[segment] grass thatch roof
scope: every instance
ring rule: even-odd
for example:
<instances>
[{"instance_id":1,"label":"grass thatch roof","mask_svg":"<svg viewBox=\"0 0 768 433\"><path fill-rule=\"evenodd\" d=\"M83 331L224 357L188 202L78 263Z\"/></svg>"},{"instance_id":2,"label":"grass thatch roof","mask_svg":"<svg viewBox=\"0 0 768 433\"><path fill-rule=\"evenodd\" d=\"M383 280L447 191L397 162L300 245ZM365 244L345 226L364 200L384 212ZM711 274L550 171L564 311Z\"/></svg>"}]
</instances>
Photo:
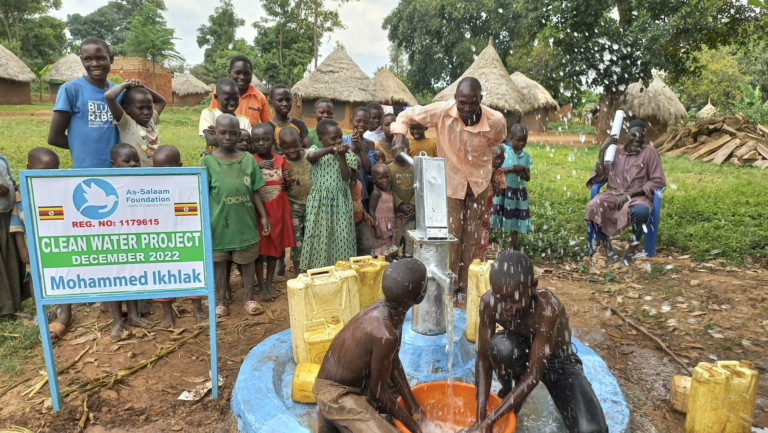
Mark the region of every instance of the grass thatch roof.
<instances>
[{"instance_id":1,"label":"grass thatch roof","mask_svg":"<svg viewBox=\"0 0 768 433\"><path fill-rule=\"evenodd\" d=\"M387 104L395 106L413 106L418 104L415 98L402 81L387 68L385 66L373 79L374 83L385 93L388 99Z\"/></svg>"},{"instance_id":2,"label":"grass thatch roof","mask_svg":"<svg viewBox=\"0 0 768 433\"><path fill-rule=\"evenodd\" d=\"M172 78L172 91L179 96L182 97L195 94L201 94L208 95L211 91L210 87L200 80L190 74L185 74Z\"/></svg>"},{"instance_id":3,"label":"grass thatch roof","mask_svg":"<svg viewBox=\"0 0 768 433\"><path fill-rule=\"evenodd\" d=\"M699 119L703 119L713 117L717 114L717 108L712 105L711 103L711 99L710 98L707 105L700 110L697 114L697 115Z\"/></svg>"},{"instance_id":4,"label":"grass thatch roof","mask_svg":"<svg viewBox=\"0 0 768 433\"><path fill-rule=\"evenodd\" d=\"M668 86L659 78L659 77L655 76L647 89L644 86L642 81L629 85L625 93L623 103L620 107L630 115L637 118L654 118L670 124L674 124L681 120L687 118L687 111L681 102Z\"/></svg>"},{"instance_id":5,"label":"grass thatch roof","mask_svg":"<svg viewBox=\"0 0 768 433\"><path fill-rule=\"evenodd\" d=\"M543 108L551 111L555 111L559 109L559 104L543 86L537 82L529 78L519 71L509 76L512 80L524 94L528 101L533 107L534 110Z\"/></svg>"},{"instance_id":6,"label":"grass thatch roof","mask_svg":"<svg viewBox=\"0 0 768 433\"><path fill-rule=\"evenodd\" d=\"M269 90L258 77L254 74L252 77L251 85L252 85L260 92L264 94L268 94Z\"/></svg>"},{"instance_id":7,"label":"grass thatch roof","mask_svg":"<svg viewBox=\"0 0 768 433\"><path fill-rule=\"evenodd\" d=\"M483 104L498 110L512 112L521 114L533 111L533 106L529 103L520 89L511 79L492 43L492 37L488 45L478 56L472 65L455 81L436 95L433 101L437 102L453 100L459 82L466 77L476 77L480 82L483 89Z\"/></svg>"},{"instance_id":8,"label":"grass thatch roof","mask_svg":"<svg viewBox=\"0 0 768 433\"><path fill-rule=\"evenodd\" d=\"M65 82L71 81L86 75L86 71L82 64L80 57L76 54L72 53L56 61L43 78L43 80L57 80Z\"/></svg>"},{"instance_id":9,"label":"grass thatch roof","mask_svg":"<svg viewBox=\"0 0 768 433\"><path fill-rule=\"evenodd\" d=\"M8 80L26 83L32 82L37 80L36 76L27 65L3 45L0 45L0 77Z\"/></svg>"},{"instance_id":10,"label":"grass thatch roof","mask_svg":"<svg viewBox=\"0 0 768 433\"><path fill-rule=\"evenodd\" d=\"M309 75L298 82L293 87L292 92L297 93L304 99L328 98L334 100L350 102L370 102L387 103L387 96L359 67L349 56L340 45Z\"/></svg>"}]
</instances>

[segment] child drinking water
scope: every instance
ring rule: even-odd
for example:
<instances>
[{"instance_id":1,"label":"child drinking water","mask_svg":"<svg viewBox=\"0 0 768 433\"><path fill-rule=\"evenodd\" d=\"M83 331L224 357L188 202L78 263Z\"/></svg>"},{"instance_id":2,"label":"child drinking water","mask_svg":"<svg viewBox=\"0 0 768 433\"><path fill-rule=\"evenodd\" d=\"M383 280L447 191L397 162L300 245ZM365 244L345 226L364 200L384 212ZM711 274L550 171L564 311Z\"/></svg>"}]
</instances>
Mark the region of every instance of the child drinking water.
<instances>
[{"instance_id":1,"label":"child drinking water","mask_svg":"<svg viewBox=\"0 0 768 433\"><path fill-rule=\"evenodd\" d=\"M152 321L139 317L139 305L137 300L125 301L127 308L127 317L123 321L122 301L106 302L111 310L113 320L111 338L116 340L122 338L124 334L124 324L145 328L150 328L155 325ZM141 166L140 157L135 147L130 144L124 143L118 143L111 148L110 155L111 163L113 168L136 168Z\"/></svg>"},{"instance_id":2,"label":"child drinking water","mask_svg":"<svg viewBox=\"0 0 768 433\"><path fill-rule=\"evenodd\" d=\"M338 124L330 119L323 119L316 129L323 148L310 147L307 158L312 165L312 186L307 201L307 214L305 230L305 241L303 246L300 267L306 270L336 265L335 263L355 256L356 248L352 201L348 182L351 176L350 167L357 168L357 162L349 147L342 143L342 131Z\"/></svg>"},{"instance_id":3,"label":"child drinking water","mask_svg":"<svg viewBox=\"0 0 768 433\"><path fill-rule=\"evenodd\" d=\"M511 233L508 245L508 249L514 249L519 233L527 233L530 225L530 217L528 195L525 182L530 181L530 168L533 162L529 154L523 150L527 144L528 132L527 127L521 124L511 126L508 136L509 144L505 150L506 155L501 169L505 174L506 186L501 196L495 198L491 220L491 227L495 229L501 229L506 233Z\"/></svg>"},{"instance_id":4,"label":"child drinking water","mask_svg":"<svg viewBox=\"0 0 768 433\"><path fill-rule=\"evenodd\" d=\"M156 126L159 122L159 117L167 102L161 95L146 87L138 79L130 79L124 83L110 88L104 96L119 132L121 141L133 145L139 155L142 167L153 167L152 157L159 144L159 138ZM122 104L117 100L122 92Z\"/></svg>"},{"instance_id":5,"label":"child drinking water","mask_svg":"<svg viewBox=\"0 0 768 433\"><path fill-rule=\"evenodd\" d=\"M398 251L397 247L394 243L395 224L394 201L392 191L390 190L391 180L391 176L389 168L384 164L378 163L373 168L373 177L374 189L370 197L370 211L374 220L374 233L371 256L376 256L383 255L387 256Z\"/></svg>"},{"instance_id":6,"label":"child drinking water","mask_svg":"<svg viewBox=\"0 0 768 433\"><path fill-rule=\"evenodd\" d=\"M237 83L230 78L222 78L217 82L215 92L213 98L218 101L219 108L207 108L202 110L199 123L199 135L205 139L206 143L206 150L212 151L218 144L216 138L214 127L216 119L223 114L230 114L236 117L240 125L239 129L245 129L250 131L251 127L250 121L248 117L234 114L238 109L240 101L240 95Z\"/></svg>"},{"instance_id":7,"label":"child drinking water","mask_svg":"<svg viewBox=\"0 0 768 433\"><path fill-rule=\"evenodd\" d=\"M298 276L301 270L300 264L305 230L307 200L312 184L312 165L307 159L307 151L301 147L299 134L291 128L282 130L279 138L280 146L287 160L291 177L287 183L287 193L290 209L295 244L291 249L290 258L293 263L293 269L294 275Z\"/></svg>"},{"instance_id":8,"label":"child drinking water","mask_svg":"<svg viewBox=\"0 0 768 433\"><path fill-rule=\"evenodd\" d=\"M289 165L285 157L272 152L274 142L272 129L269 123L256 125L252 130L252 136L255 153L254 158L258 164L265 182L259 191L262 197L264 207L269 220L271 230L268 235L262 237L259 247L259 257L256 268L256 276L259 287L259 296L263 302L271 302L280 295L273 289L272 284L277 262L284 259L285 250L295 245L290 208L287 196L283 189L286 179L290 178ZM285 128L280 134L285 137L291 133L289 128ZM263 268L262 263L266 263L266 280L263 279Z\"/></svg>"},{"instance_id":9,"label":"child drinking water","mask_svg":"<svg viewBox=\"0 0 768 433\"><path fill-rule=\"evenodd\" d=\"M208 173L213 249L214 273L216 289L216 316L225 316L229 314L226 297L229 285L230 261L242 265L242 274L245 291L244 307L248 314L257 314L263 310L262 306L253 300L255 262L259 255L259 232L255 213L259 216L262 226L261 234L265 236L270 233L270 224L264 208L259 190L265 184L261 172L253 156L235 149L241 128L238 119L230 114L223 114L216 119L215 134L217 145L212 154L203 156L201 166L206 167Z\"/></svg>"},{"instance_id":10,"label":"child drinking water","mask_svg":"<svg viewBox=\"0 0 768 433\"><path fill-rule=\"evenodd\" d=\"M182 167L181 155L179 151L176 147L169 145L160 145L154 153L153 162L155 168ZM153 300L161 303L163 310L163 318L160 327L168 329L175 328L175 318L172 306L173 298L159 298ZM205 318L205 313L202 307L202 296L190 296L193 307L193 316L196 323L202 322Z\"/></svg>"},{"instance_id":11,"label":"child drinking water","mask_svg":"<svg viewBox=\"0 0 768 433\"><path fill-rule=\"evenodd\" d=\"M277 84L270 89L270 104L274 111L274 117L268 122L272 124L274 131L273 142L275 145L274 153L281 153L277 146L280 131L284 128L292 128L298 131L301 139L302 147L309 148L312 144L312 139L308 137L308 132L307 127L302 119L288 117L292 107L292 97L290 88L283 84Z\"/></svg>"}]
</instances>

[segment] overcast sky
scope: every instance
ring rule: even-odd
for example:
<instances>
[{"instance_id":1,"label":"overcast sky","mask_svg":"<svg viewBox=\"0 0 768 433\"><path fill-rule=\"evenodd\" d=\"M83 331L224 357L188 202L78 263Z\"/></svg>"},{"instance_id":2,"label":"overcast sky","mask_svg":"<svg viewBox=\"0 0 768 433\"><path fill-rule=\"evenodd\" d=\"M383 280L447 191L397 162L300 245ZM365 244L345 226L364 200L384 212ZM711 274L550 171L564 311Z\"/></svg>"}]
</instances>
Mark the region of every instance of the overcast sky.
<instances>
[{"instance_id":1,"label":"overcast sky","mask_svg":"<svg viewBox=\"0 0 768 433\"><path fill-rule=\"evenodd\" d=\"M330 38L323 41L320 52L320 61L332 51L336 41L342 42L348 53L370 77L376 68L387 63L389 42L386 33L381 27L383 20L397 4L399 0L361 0L356 2L347 3L339 8L340 16L347 29L335 32ZM200 25L207 22L208 17L220 2L208 0L164 0L168 9L165 14L169 27L173 28L180 40L176 41L177 49L191 66L203 61L203 50L198 48L196 42L196 31ZM243 37L251 44L256 33L251 24L264 14L258 2L254 0L232 0L237 14L246 21L246 25L238 31L238 37ZM65 21L68 14L78 13L85 15L106 4L107 0L63 0L63 5L60 11L53 11L53 15Z\"/></svg>"}]
</instances>

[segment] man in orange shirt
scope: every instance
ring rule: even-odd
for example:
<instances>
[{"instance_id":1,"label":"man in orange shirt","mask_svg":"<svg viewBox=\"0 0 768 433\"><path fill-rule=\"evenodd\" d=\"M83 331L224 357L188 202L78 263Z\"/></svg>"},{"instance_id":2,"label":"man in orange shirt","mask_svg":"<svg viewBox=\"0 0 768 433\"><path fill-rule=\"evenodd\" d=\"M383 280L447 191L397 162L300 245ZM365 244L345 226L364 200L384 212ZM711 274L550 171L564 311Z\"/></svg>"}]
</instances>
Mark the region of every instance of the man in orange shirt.
<instances>
[{"instance_id":1,"label":"man in orange shirt","mask_svg":"<svg viewBox=\"0 0 768 433\"><path fill-rule=\"evenodd\" d=\"M229 75L237 84L240 96L240 102L239 107L235 110L235 114L247 117L249 118L251 126L271 120L272 117L266 97L253 86L250 84L253 76L253 68L251 60L247 57L242 55L237 55L232 58L230 62ZM219 108L219 102L213 98L209 107L211 109Z\"/></svg>"},{"instance_id":2,"label":"man in orange shirt","mask_svg":"<svg viewBox=\"0 0 768 433\"><path fill-rule=\"evenodd\" d=\"M404 141L410 125L416 123L435 128L437 139L437 154L446 160L449 232L460 241L451 247L450 269L459 277L455 283L456 297L466 294L469 266L477 252L481 221L486 208L492 170L492 159L491 148L501 143L506 135L506 121L501 113L481 104L482 98L482 86L476 78L466 77L458 84L454 101L434 103L426 106L414 107L400 113L396 122L390 125L390 129L395 135L393 156L404 148Z\"/></svg>"}]
</instances>

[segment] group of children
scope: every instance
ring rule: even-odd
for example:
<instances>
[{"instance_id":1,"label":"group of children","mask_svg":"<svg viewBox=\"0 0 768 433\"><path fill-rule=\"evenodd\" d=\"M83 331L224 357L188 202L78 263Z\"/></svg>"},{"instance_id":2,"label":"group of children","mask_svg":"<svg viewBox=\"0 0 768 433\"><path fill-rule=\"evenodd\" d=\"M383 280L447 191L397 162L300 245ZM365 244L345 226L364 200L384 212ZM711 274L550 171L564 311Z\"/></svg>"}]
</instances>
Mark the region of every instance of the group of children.
<instances>
[{"instance_id":1,"label":"group of children","mask_svg":"<svg viewBox=\"0 0 768 433\"><path fill-rule=\"evenodd\" d=\"M326 267L355 256L385 256L390 259L412 256L414 246L407 232L415 227L414 168L397 154L402 150L415 155L437 156L436 140L425 137L426 128L416 123L410 127L412 137L403 150L394 148L390 126L397 118L376 102L353 109L347 136L334 118L334 105L329 99L320 99L313 105L318 128L310 131L302 120L289 117L294 98L286 85L273 85L268 98L274 115L265 110L249 84L253 66L247 57L235 56L230 63L230 77L218 80L211 107L201 111L199 133L206 143L200 163L208 172L218 315L227 315L232 296L228 278L234 262L240 270L245 291L244 309L251 315L263 313L263 308L254 298L254 286L258 284L260 301L269 302L279 295L273 286L273 276L282 275L285 252L289 247L294 275L304 270ZM92 37L81 44L81 56L87 75L61 87L49 135L49 144L71 150L74 168L181 166L181 156L175 147L161 144L157 126L166 102L164 98L135 79L116 86L106 80L113 57L106 42ZM524 182L530 179L531 157L523 150L528 134L522 124L509 128L509 142L494 149L495 194L484 225L486 237L491 227L512 231L511 247L518 232L525 233L528 227L527 193ZM71 322L71 306L64 305L57 307L58 319L50 324L53 338L63 336ZM151 322L142 318L144 303L127 302L127 323L134 326L151 326ZM123 335L122 305L116 302L111 307L114 319L113 338ZM41 157L52 164L56 153L40 148L29 153L29 167L35 166ZM158 299L164 307L163 327L174 326L171 299ZM200 299L192 299L194 317L200 321L204 316ZM25 250L23 235L16 237L18 250ZM109 155L108 163L100 153Z\"/></svg>"}]
</instances>

